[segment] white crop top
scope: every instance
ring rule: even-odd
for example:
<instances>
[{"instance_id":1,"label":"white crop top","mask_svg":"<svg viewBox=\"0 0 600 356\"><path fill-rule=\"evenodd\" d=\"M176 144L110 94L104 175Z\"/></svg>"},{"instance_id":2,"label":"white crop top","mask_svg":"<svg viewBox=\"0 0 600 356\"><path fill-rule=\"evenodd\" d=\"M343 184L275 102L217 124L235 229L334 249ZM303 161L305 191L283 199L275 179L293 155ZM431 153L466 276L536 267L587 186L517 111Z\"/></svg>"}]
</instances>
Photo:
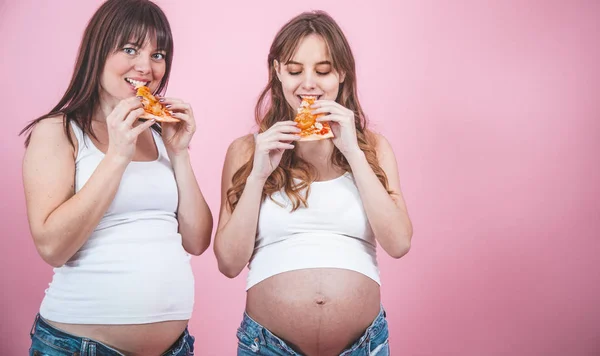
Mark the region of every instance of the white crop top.
<instances>
[{"instance_id":1,"label":"white crop top","mask_svg":"<svg viewBox=\"0 0 600 356\"><path fill-rule=\"evenodd\" d=\"M178 193L173 171L160 135L152 130L158 153L158 160L147 162L131 162L126 168L115 198L98 225L84 245L65 265L54 269L54 275L40 307L41 316L51 321L81 324L136 324L175 320L186 320L191 317L194 301L194 279L190 264L190 256L183 248L176 217L178 202ZM75 168L75 192L82 189L104 156L87 135L76 124L70 123L78 142L78 149Z\"/></svg>"},{"instance_id":2,"label":"white crop top","mask_svg":"<svg viewBox=\"0 0 600 356\"><path fill-rule=\"evenodd\" d=\"M276 192L272 198L284 207L278 205L268 197L262 202L259 215L256 241L254 252L249 264L246 290L271 276L288 271L313 268L338 268L352 270L363 274L381 285L376 257L376 241L364 210L360 196L352 175L348 173L331 181L312 182L307 202L309 207L302 207L291 213L292 204L284 192Z\"/></svg>"}]
</instances>

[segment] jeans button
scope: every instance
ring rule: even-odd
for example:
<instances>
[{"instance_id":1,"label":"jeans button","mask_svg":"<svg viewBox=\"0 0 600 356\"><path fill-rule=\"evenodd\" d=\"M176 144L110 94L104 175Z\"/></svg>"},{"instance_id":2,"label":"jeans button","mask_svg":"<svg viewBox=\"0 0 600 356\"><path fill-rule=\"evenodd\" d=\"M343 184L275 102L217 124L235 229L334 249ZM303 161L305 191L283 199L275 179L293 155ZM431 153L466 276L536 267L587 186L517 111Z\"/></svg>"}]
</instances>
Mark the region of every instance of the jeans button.
<instances>
[{"instance_id":1,"label":"jeans button","mask_svg":"<svg viewBox=\"0 0 600 356\"><path fill-rule=\"evenodd\" d=\"M250 346L252 347L250 347L252 351L256 353L257 352L259 351L259 345L258 347L259 339L257 338L256 337L253 341L255 342Z\"/></svg>"}]
</instances>

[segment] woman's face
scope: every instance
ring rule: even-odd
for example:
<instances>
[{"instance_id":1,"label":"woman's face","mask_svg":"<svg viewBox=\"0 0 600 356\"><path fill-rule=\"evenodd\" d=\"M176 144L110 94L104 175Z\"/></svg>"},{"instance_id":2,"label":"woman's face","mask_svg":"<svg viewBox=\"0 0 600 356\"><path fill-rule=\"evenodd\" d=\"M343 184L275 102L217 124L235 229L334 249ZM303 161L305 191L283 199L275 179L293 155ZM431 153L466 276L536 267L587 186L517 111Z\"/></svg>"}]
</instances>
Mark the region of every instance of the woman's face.
<instances>
[{"instance_id":1,"label":"woman's face","mask_svg":"<svg viewBox=\"0 0 600 356\"><path fill-rule=\"evenodd\" d=\"M286 63L274 63L277 75L281 83L284 96L289 105L294 109L300 107L303 96L315 96L319 99L323 100L335 100L337 97L340 83L344 81L345 76L333 69L331 57L326 44L322 37L315 34L311 34L300 41L293 57Z\"/></svg>"},{"instance_id":2,"label":"woman's face","mask_svg":"<svg viewBox=\"0 0 600 356\"><path fill-rule=\"evenodd\" d=\"M101 100L114 101L118 102L123 99L133 96L136 92L135 87L140 84L148 86L152 92L158 88L166 70L165 52L157 50L155 41L146 41L142 47L138 47L133 44L127 44L108 56L100 80L100 94Z\"/></svg>"}]
</instances>

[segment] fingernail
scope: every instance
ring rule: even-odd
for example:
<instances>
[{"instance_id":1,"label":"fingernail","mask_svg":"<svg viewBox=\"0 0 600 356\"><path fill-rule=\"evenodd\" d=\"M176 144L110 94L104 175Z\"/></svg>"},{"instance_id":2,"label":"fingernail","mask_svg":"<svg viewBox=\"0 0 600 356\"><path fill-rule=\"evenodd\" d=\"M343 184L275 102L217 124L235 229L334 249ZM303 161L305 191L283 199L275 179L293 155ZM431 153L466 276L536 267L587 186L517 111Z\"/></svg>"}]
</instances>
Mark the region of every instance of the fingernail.
<instances>
[{"instance_id":1,"label":"fingernail","mask_svg":"<svg viewBox=\"0 0 600 356\"><path fill-rule=\"evenodd\" d=\"M137 96L138 99L142 100L144 98L141 96Z\"/></svg>"},{"instance_id":2,"label":"fingernail","mask_svg":"<svg viewBox=\"0 0 600 356\"><path fill-rule=\"evenodd\" d=\"M165 99L161 97L160 99L159 97L159 102L164 102L165 100Z\"/></svg>"},{"instance_id":3,"label":"fingernail","mask_svg":"<svg viewBox=\"0 0 600 356\"><path fill-rule=\"evenodd\" d=\"M165 105L166 108L169 108L173 105L170 104Z\"/></svg>"}]
</instances>

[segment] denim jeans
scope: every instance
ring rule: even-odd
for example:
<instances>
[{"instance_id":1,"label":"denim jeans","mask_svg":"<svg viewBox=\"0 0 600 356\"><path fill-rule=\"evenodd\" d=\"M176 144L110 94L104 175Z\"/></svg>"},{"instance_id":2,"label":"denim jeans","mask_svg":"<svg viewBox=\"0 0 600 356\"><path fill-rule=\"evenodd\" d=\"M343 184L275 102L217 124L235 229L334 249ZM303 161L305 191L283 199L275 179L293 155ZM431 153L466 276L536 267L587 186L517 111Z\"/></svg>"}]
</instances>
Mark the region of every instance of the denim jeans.
<instances>
[{"instance_id":1,"label":"denim jeans","mask_svg":"<svg viewBox=\"0 0 600 356\"><path fill-rule=\"evenodd\" d=\"M97 341L72 335L55 328L43 320L38 314L31 329L30 334L32 342L29 352L29 356L123 356L123 354L112 348ZM170 349L163 353L164 356L194 356L194 337L190 335L186 327L186 329Z\"/></svg>"},{"instance_id":2,"label":"denim jeans","mask_svg":"<svg viewBox=\"0 0 600 356\"><path fill-rule=\"evenodd\" d=\"M240 327L237 332L238 344L238 356L260 355L265 356L299 356L302 355L292 349L282 340L244 313L244 316ZM389 341L389 334L385 311L382 306L379 314L361 337L349 348L343 351L340 356L390 356Z\"/></svg>"}]
</instances>

